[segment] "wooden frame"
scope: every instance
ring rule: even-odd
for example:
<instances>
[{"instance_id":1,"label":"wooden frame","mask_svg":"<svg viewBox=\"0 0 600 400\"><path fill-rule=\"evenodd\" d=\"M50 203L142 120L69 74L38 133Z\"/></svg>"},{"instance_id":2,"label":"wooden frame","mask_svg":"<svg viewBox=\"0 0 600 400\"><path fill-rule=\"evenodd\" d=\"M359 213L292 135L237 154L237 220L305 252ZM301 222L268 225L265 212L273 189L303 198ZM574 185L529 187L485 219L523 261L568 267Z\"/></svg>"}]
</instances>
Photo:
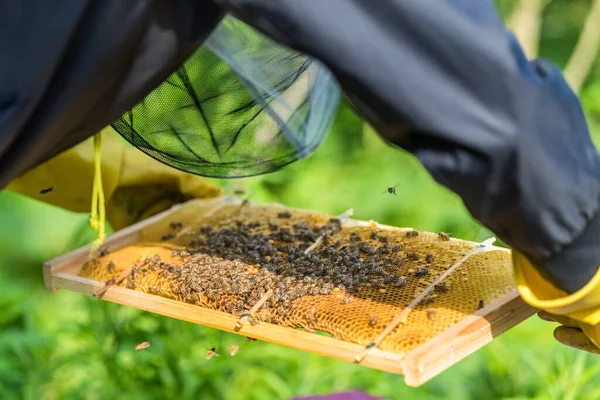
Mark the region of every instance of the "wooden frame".
<instances>
[{"instance_id":1,"label":"wooden frame","mask_svg":"<svg viewBox=\"0 0 600 400\"><path fill-rule=\"evenodd\" d=\"M522 300L515 289L511 293L467 317L438 336L403 355L375 349L362 361L361 365L388 372L404 375L406 384L410 386L419 386L493 340L497 336L531 316L537 311ZM112 287L102 296L104 300L221 330L350 362L363 350L363 346L324 336L267 323L254 326L246 324L238 331L234 330L238 318L232 315L173 300L120 287ZM78 276L81 266L88 260L90 246L86 246L44 263L44 280L46 288L51 291L63 289L81 293L90 296L102 287L104 283ZM143 235L141 231L187 206L183 204L129 227L110 236L104 243L108 250L114 250L140 240Z\"/></svg>"}]
</instances>

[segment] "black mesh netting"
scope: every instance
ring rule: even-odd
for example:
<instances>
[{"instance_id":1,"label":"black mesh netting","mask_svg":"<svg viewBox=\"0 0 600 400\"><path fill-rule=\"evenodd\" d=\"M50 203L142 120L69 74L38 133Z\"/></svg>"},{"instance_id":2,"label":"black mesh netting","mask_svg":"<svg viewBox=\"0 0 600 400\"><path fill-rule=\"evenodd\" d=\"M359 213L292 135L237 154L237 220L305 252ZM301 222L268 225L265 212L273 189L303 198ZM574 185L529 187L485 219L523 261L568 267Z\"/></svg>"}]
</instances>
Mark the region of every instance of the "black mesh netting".
<instances>
[{"instance_id":1,"label":"black mesh netting","mask_svg":"<svg viewBox=\"0 0 600 400\"><path fill-rule=\"evenodd\" d=\"M270 172L312 153L324 138L339 101L339 89L330 72L311 58L283 47L231 17L226 17L204 46L197 51L172 75L140 103L113 124L113 128L135 146L156 159L181 170L208 177L242 177Z\"/></svg>"}]
</instances>

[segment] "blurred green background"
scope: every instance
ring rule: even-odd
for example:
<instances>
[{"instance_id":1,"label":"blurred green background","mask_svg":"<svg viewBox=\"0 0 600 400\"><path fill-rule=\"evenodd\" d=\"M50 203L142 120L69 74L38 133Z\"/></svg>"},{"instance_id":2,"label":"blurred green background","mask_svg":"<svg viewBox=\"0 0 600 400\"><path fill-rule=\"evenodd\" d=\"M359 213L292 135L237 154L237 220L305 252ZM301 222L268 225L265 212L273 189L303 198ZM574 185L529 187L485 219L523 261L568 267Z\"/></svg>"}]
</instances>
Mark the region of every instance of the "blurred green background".
<instances>
[{"instance_id":1,"label":"blurred green background","mask_svg":"<svg viewBox=\"0 0 600 400\"><path fill-rule=\"evenodd\" d=\"M283 399L302 394L319 394L355 389L392 399L600 399L600 360L596 357L562 347L552 339L553 325L532 318L420 388L407 388L402 377L265 343L248 341L244 338L65 292L47 293L43 287L41 263L91 241L95 236L87 224L87 215L74 214L7 192L0 192L0 399ZM471 218L458 198L434 182L412 156L387 146L345 104L340 110L328 139L315 155L274 174L243 180L250 187L253 201L277 201L290 206L312 209L334 214L353 208L357 218L426 230L450 232L454 236L472 240L481 240L492 235ZM587 0L552 0L544 10L539 55L564 66L576 43L591 3ZM596 143L600 140L600 63L597 59L580 93ZM233 343L241 345L237 356L205 359L207 349L214 346L224 354ZM512 12L514 0L498 1L503 16ZM137 353L133 347L141 341L151 341L151 349ZM398 197L382 194L386 187L397 185Z\"/></svg>"}]
</instances>

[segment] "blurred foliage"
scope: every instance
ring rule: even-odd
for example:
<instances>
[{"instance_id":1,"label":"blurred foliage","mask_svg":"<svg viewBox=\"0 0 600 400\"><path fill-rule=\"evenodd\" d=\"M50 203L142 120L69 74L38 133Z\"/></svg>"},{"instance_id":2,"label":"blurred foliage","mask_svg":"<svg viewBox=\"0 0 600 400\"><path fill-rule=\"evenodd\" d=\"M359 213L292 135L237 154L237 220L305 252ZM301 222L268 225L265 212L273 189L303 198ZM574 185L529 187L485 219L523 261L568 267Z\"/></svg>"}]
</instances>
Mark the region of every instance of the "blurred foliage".
<instances>
[{"instance_id":1,"label":"blurred foliage","mask_svg":"<svg viewBox=\"0 0 600 400\"><path fill-rule=\"evenodd\" d=\"M553 325L532 318L420 388L407 388L401 377L265 343L248 341L241 337L66 292L49 293L44 290L41 268L43 262L91 241L95 234L87 225L87 215L74 214L3 191L0 195L0 362L0 399L282 399L301 394L321 394L358 388L391 399L600 399L600 365L598 358L560 346L552 338ZM276 201L291 206L318 210L334 214L353 208L357 218L426 230L451 232L453 236L480 240L491 235L469 216L460 199L435 183L412 156L387 145L345 105L340 110L329 137L315 155L274 174L244 180L254 201ZM553 0L545 10L540 55L564 66L575 43L590 0ZM581 94L595 140L600 140L600 61L596 63ZM222 355L209 361L205 359L207 349L214 346ZM513 1L499 0L502 15L510 13ZM141 341L151 341L150 349L136 352L134 346ZM228 357L228 347L235 343L241 345L236 357ZM397 185L398 197L385 193L386 187Z\"/></svg>"}]
</instances>

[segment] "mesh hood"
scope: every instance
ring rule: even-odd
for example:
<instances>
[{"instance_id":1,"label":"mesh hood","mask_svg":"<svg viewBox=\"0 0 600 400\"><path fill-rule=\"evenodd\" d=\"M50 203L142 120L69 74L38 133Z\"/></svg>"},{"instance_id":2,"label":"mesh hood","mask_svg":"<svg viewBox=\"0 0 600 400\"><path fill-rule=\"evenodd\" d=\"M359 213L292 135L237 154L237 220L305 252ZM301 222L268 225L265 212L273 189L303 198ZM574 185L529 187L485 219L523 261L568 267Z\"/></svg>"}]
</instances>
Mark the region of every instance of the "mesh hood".
<instances>
[{"instance_id":1,"label":"mesh hood","mask_svg":"<svg viewBox=\"0 0 600 400\"><path fill-rule=\"evenodd\" d=\"M275 43L233 17L226 17L204 45L199 49L174 73L140 103L113 124L113 128L137 148L160 161L178 169L202 176L228 178L250 176L271 172L311 154L323 140L337 107L340 96L339 87L329 71L313 59Z\"/></svg>"}]
</instances>

